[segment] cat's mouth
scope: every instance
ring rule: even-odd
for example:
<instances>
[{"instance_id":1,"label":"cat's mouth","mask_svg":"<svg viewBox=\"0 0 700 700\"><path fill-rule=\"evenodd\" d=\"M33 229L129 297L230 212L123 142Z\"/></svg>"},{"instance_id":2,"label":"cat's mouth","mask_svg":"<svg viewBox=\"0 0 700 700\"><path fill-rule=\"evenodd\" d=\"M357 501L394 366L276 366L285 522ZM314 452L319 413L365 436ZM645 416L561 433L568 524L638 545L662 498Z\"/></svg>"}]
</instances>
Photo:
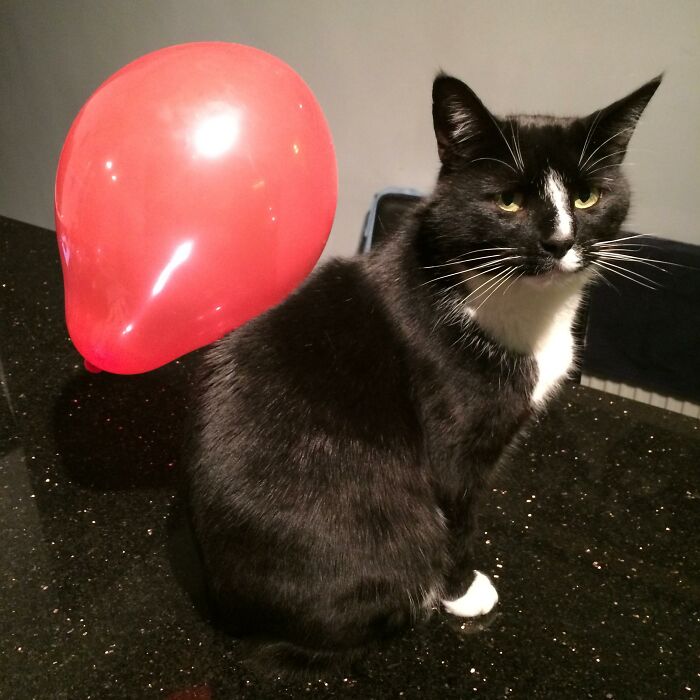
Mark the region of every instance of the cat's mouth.
<instances>
[{"instance_id":1,"label":"cat's mouth","mask_svg":"<svg viewBox=\"0 0 700 700\"><path fill-rule=\"evenodd\" d=\"M501 289L505 292L520 280L530 286L540 288L567 284L589 268L588 263L581 250L572 248L562 258L549 255L529 255L524 252L515 252L506 260L494 262L480 263L472 267L466 263L456 264L457 270L446 276L451 279L456 275L460 275L462 280L470 291L470 296L479 299L483 296Z\"/></svg>"},{"instance_id":2,"label":"cat's mouth","mask_svg":"<svg viewBox=\"0 0 700 700\"><path fill-rule=\"evenodd\" d=\"M540 269L537 271L524 275L523 279L537 286L545 286L559 282L564 281L573 275L575 271L563 269L557 265L545 270Z\"/></svg>"},{"instance_id":3,"label":"cat's mouth","mask_svg":"<svg viewBox=\"0 0 700 700\"><path fill-rule=\"evenodd\" d=\"M571 247L564 256L560 258L551 257L535 260L532 268L526 271L526 276L542 282L565 278L584 269L585 263L583 258L577 249Z\"/></svg>"}]
</instances>

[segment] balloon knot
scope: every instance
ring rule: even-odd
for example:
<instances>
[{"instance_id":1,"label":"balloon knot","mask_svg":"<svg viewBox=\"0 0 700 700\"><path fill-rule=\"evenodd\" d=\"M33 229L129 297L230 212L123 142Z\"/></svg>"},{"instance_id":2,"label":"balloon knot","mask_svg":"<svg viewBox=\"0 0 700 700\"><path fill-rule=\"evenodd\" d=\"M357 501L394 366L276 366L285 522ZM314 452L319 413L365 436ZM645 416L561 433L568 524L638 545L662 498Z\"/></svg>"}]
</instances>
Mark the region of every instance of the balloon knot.
<instances>
[{"instance_id":1,"label":"balloon knot","mask_svg":"<svg viewBox=\"0 0 700 700\"><path fill-rule=\"evenodd\" d=\"M84 359L84 366L85 368L88 372L96 374L102 372L102 370L98 367L93 364L86 359Z\"/></svg>"}]
</instances>

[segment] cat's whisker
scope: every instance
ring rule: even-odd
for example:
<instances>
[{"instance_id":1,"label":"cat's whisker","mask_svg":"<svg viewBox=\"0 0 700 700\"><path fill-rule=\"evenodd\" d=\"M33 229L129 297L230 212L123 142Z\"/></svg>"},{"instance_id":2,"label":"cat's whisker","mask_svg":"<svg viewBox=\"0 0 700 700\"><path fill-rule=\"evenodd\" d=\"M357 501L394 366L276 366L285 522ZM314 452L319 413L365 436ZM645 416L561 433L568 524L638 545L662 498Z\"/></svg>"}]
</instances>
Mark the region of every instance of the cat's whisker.
<instances>
[{"instance_id":1,"label":"cat's whisker","mask_svg":"<svg viewBox=\"0 0 700 700\"><path fill-rule=\"evenodd\" d=\"M599 246L612 245L616 243L621 241L639 238L644 237L649 237L651 234L635 234L628 236L623 237L619 237L606 241L599 241L592 244L594 246Z\"/></svg>"},{"instance_id":2,"label":"cat's whisker","mask_svg":"<svg viewBox=\"0 0 700 700\"><path fill-rule=\"evenodd\" d=\"M474 258L469 256L488 251L505 251L516 250L512 247L505 248L495 247L493 248L486 248L469 252L469 253L450 259L445 263L434 265L423 266L422 269L430 269L461 264L466 264L477 260L486 259L490 257L501 257L501 253Z\"/></svg>"},{"instance_id":3,"label":"cat's whisker","mask_svg":"<svg viewBox=\"0 0 700 700\"><path fill-rule=\"evenodd\" d=\"M613 262L607 258L602 259L599 257L599 262L603 262L608 265L612 267L623 271L629 274L644 280L651 284L654 284L658 286L662 286L657 281L650 278L640 273L625 267L619 264L618 265L619 261Z\"/></svg>"},{"instance_id":4,"label":"cat's whisker","mask_svg":"<svg viewBox=\"0 0 700 700\"><path fill-rule=\"evenodd\" d=\"M525 167L523 158L519 143L519 138L516 134L516 130L514 126L514 122L510 121L511 134L513 139L513 143L519 166L522 172L524 172Z\"/></svg>"},{"instance_id":5,"label":"cat's whisker","mask_svg":"<svg viewBox=\"0 0 700 700\"><path fill-rule=\"evenodd\" d=\"M624 244L618 245L617 242L625 240L625 238L611 240L591 244L601 249L594 252L597 254L602 253L619 254L629 259L633 259L642 262L648 262L690 269L696 269L689 266L671 261L655 259L648 256L634 256L629 253L641 253L645 248L660 249L652 244L642 245ZM625 237L628 238L645 237L651 234L638 234L638 236Z\"/></svg>"},{"instance_id":6,"label":"cat's whisker","mask_svg":"<svg viewBox=\"0 0 700 700\"><path fill-rule=\"evenodd\" d=\"M489 268L497 269L504 261L512 258L514 256L510 256L507 258L501 258L498 260L494 260L461 270L441 276L436 278L432 278L421 284L419 287L448 278L478 270L482 270L482 271L473 276L475 277L485 273L482 269ZM466 281L474 277L469 277L462 281Z\"/></svg>"},{"instance_id":7,"label":"cat's whisker","mask_svg":"<svg viewBox=\"0 0 700 700\"><path fill-rule=\"evenodd\" d=\"M627 247L621 246L607 246L600 249L597 249L593 252L597 254L601 252L607 252L623 254L637 254L641 252L642 248L639 246L631 246Z\"/></svg>"},{"instance_id":8,"label":"cat's whisker","mask_svg":"<svg viewBox=\"0 0 700 700\"><path fill-rule=\"evenodd\" d=\"M511 276L515 274L516 267L512 266L506 270L507 274L494 286L490 290L488 294L481 302L473 312L477 312L500 287L511 278Z\"/></svg>"},{"instance_id":9,"label":"cat's whisker","mask_svg":"<svg viewBox=\"0 0 700 700\"><path fill-rule=\"evenodd\" d=\"M498 267L496 267L489 269L484 269L469 277L462 279L458 282L437 293L445 299L450 291L464 285L464 283L470 281L479 277L493 274L499 272ZM459 300L461 305L463 300ZM486 283L491 280L487 279ZM468 272L466 269L464 272ZM451 304L453 302L447 302Z\"/></svg>"},{"instance_id":10,"label":"cat's whisker","mask_svg":"<svg viewBox=\"0 0 700 700\"><path fill-rule=\"evenodd\" d=\"M507 138L504 133L500 126L494 117L489 113L489 115L495 126L501 136L509 151L517 168L519 167L519 165L513 150L510 145ZM517 171L515 168L514 170L516 173Z\"/></svg>"},{"instance_id":11,"label":"cat's whisker","mask_svg":"<svg viewBox=\"0 0 700 700\"><path fill-rule=\"evenodd\" d=\"M473 250L464 255L471 255L484 252L491 251L515 250L515 247L493 247L489 248L485 248Z\"/></svg>"},{"instance_id":12,"label":"cat's whisker","mask_svg":"<svg viewBox=\"0 0 700 700\"><path fill-rule=\"evenodd\" d=\"M614 168L620 168L622 165L622 163L616 163L614 164L610 164L598 167L592 170L585 171L586 176L591 176L594 174L603 170ZM599 179L606 179L611 181L615 180L611 178L603 178L599 176ZM626 165L630 165L627 162Z\"/></svg>"},{"instance_id":13,"label":"cat's whisker","mask_svg":"<svg viewBox=\"0 0 700 700\"><path fill-rule=\"evenodd\" d=\"M467 306L468 301L474 301L480 298L491 290L493 285L504 275L514 268L513 267L509 267L491 276L487 280L465 297L462 301L462 306ZM478 295L474 296L477 292L487 285L487 288Z\"/></svg>"},{"instance_id":14,"label":"cat's whisker","mask_svg":"<svg viewBox=\"0 0 700 700\"><path fill-rule=\"evenodd\" d=\"M592 121L586 136L581 153L579 158L578 165L580 167L586 151L588 147L590 140L592 137L602 114L599 110Z\"/></svg>"},{"instance_id":15,"label":"cat's whisker","mask_svg":"<svg viewBox=\"0 0 700 700\"><path fill-rule=\"evenodd\" d=\"M434 269L442 267L458 265L463 265L475 261L479 260L483 260L491 258L498 258L502 257L501 254L493 254L474 258L468 258L440 264L434 265L423 266L422 269Z\"/></svg>"},{"instance_id":16,"label":"cat's whisker","mask_svg":"<svg viewBox=\"0 0 700 700\"><path fill-rule=\"evenodd\" d=\"M619 290L600 270L594 269L593 271L598 279L600 279L617 292L618 296L622 294ZM596 265L596 261L592 261L592 265Z\"/></svg>"},{"instance_id":17,"label":"cat's whisker","mask_svg":"<svg viewBox=\"0 0 700 700\"><path fill-rule=\"evenodd\" d=\"M625 254L626 259L633 259L638 262L651 264L653 263L657 263L662 266L671 266L691 270L699 270L700 268L698 268L691 266L666 260L660 260L655 258L630 256ZM610 250L605 248L604 252L608 252ZM666 272L671 272L667 270L662 270Z\"/></svg>"},{"instance_id":18,"label":"cat's whisker","mask_svg":"<svg viewBox=\"0 0 700 700\"><path fill-rule=\"evenodd\" d=\"M503 165L511 170L517 174L518 172L514 167L502 160L497 158L484 157L480 157L472 160L468 163L470 164L481 161L491 161L499 163Z\"/></svg>"},{"instance_id":19,"label":"cat's whisker","mask_svg":"<svg viewBox=\"0 0 700 700\"><path fill-rule=\"evenodd\" d=\"M484 265L486 264L467 269L463 272L471 272L479 270L476 274L464 279L467 281L484 274L490 274L491 270L481 270L479 269L486 266ZM500 260L501 261L496 261L500 266L508 261L515 259L520 256L509 256ZM497 267L492 268L497 270Z\"/></svg>"},{"instance_id":20,"label":"cat's whisker","mask_svg":"<svg viewBox=\"0 0 700 700\"><path fill-rule=\"evenodd\" d=\"M485 248L473 250L455 257L448 259L445 264L455 262L459 263L469 259L469 256L474 255L480 253L494 251L506 251L515 250L515 247L492 247L488 248Z\"/></svg>"},{"instance_id":21,"label":"cat's whisker","mask_svg":"<svg viewBox=\"0 0 700 700\"><path fill-rule=\"evenodd\" d=\"M464 298L460 300L458 306L461 310L462 307L467 305L467 301L477 292L483 287L489 284L493 281L493 277L488 277L485 281L473 290ZM486 274L485 272L480 274Z\"/></svg>"},{"instance_id":22,"label":"cat's whisker","mask_svg":"<svg viewBox=\"0 0 700 700\"><path fill-rule=\"evenodd\" d=\"M495 251L511 251L517 249L514 247L494 247L490 248L486 248L478 249L470 251L462 256L460 257L464 260L469 260L470 256L486 252Z\"/></svg>"},{"instance_id":23,"label":"cat's whisker","mask_svg":"<svg viewBox=\"0 0 700 700\"><path fill-rule=\"evenodd\" d=\"M626 153L626 150L623 149L603 156L597 159L582 171L587 174L590 171L599 163L609 158Z\"/></svg>"},{"instance_id":24,"label":"cat's whisker","mask_svg":"<svg viewBox=\"0 0 700 700\"><path fill-rule=\"evenodd\" d=\"M636 241L620 242L619 244L617 239L609 241L602 242L605 244L601 246L598 246L604 250L614 250L619 249L624 250L628 249L633 250L641 250L643 246L641 241Z\"/></svg>"},{"instance_id":25,"label":"cat's whisker","mask_svg":"<svg viewBox=\"0 0 700 700\"><path fill-rule=\"evenodd\" d=\"M609 169L619 168L631 166L636 166L636 162L626 161L599 166L595 168L585 171L586 176L591 176L594 174L604 170ZM596 176L600 179L607 179L613 181L615 180L612 178L604 178L601 176Z\"/></svg>"},{"instance_id":26,"label":"cat's whisker","mask_svg":"<svg viewBox=\"0 0 700 700\"><path fill-rule=\"evenodd\" d=\"M504 290L502 294L505 295L516 282L525 274L525 270L524 270L520 272L520 274L516 276Z\"/></svg>"},{"instance_id":27,"label":"cat's whisker","mask_svg":"<svg viewBox=\"0 0 700 700\"><path fill-rule=\"evenodd\" d=\"M598 252L598 257L605 259L609 259L623 261L627 260L633 262L650 266L665 273L670 274L670 271L655 263L663 263L665 262L653 259L649 259L622 253L612 252L604 251L606 252Z\"/></svg>"},{"instance_id":28,"label":"cat's whisker","mask_svg":"<svg viewBox=\"0 0 700 700\"><path fill-rule=\"evenodd\" d=\"M595 271L599 278L603 280L610 286L620 295L622 295L618 287L613 284L608 278L605 274L606 271L611 272L618 274L613 270L609 270L601 264L597 262L593 261L592 265L601 269Z\"/></svg>"},{"instance_id":29,"label":"cat's whisker","mask_svg":"<svg viewBox=\"0 0 700 700\"><path fill-rule=\"evenodd\" d=\"M581 165L582 168L585 169L588 163L595 154L608 143L617 137L628 131L633 131L635 126L631 126L623 129L617 132L598 145L596 149L594 149L585 161Z\"/></svg>"},{"instance_id":30,"label":"cat's whisker","mask_svg":"<svg viewBox=\"0 0 700 700\"><path fill-rule=\"evenodd\" d=\"M598 260L593 262L592 264L599 266L611 272L627 279L630 281L655 291L659 289L659 286L651 280L653 286L640 281L617 270L624 269L611 263Z\"/></svg>"}]
</instances>

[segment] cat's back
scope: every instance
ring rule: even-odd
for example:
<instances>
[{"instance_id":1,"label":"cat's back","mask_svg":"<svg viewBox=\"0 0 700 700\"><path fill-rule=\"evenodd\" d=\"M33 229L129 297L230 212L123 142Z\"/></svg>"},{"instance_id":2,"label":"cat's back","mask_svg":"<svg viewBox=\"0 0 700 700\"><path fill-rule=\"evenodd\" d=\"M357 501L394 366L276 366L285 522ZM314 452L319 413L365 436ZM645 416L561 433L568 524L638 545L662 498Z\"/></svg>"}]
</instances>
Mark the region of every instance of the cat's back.
<instances>
[{"instance_id":1,"label":"cat's back","mask_svg":"<svg viewBox=\"0 0 700 700\"><path fill-rule=\"evenodd\" d=\"M395 446L407 447L406 437L419 435L412 397L407 350L382 297L381 286L372 280L360 258L330 261L314 273L309 280L284 302L225 337L207 352L202 365L199 427L205 450L258 449L299 454L299 449L322 441L328 450L340 450L342 446L362 444L388 450Z\"/></svg>"}]
</instances>

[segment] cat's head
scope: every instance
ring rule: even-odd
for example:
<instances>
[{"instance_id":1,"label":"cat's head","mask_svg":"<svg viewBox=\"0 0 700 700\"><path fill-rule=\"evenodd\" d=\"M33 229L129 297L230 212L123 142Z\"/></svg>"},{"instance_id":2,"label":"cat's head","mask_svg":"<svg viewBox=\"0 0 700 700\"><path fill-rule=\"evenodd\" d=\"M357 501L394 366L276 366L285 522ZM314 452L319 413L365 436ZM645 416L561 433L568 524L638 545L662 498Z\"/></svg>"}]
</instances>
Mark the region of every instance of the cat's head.
<instances>
[{"instance_id":1,"label":"cat's head","mask_svg":"<svg viewBox=\"0 0 700 700\"><path fill-rule=\"evenodd\" d=\"M629 187L621 168L632 133L640 116L662 79L658 76L624 98L583 118L516 115L500 119L491 113L467 85L442 73L436 78L433 88L433 116L439 154L442 164L437 186L425 213L428 228L436 233L422 252L423 262L437 266L464 259L464 268L509 278L519 274L536 282L586 272L595 260L596 243L616 237L629 208Z\"/></svg>"}]
</instances>

